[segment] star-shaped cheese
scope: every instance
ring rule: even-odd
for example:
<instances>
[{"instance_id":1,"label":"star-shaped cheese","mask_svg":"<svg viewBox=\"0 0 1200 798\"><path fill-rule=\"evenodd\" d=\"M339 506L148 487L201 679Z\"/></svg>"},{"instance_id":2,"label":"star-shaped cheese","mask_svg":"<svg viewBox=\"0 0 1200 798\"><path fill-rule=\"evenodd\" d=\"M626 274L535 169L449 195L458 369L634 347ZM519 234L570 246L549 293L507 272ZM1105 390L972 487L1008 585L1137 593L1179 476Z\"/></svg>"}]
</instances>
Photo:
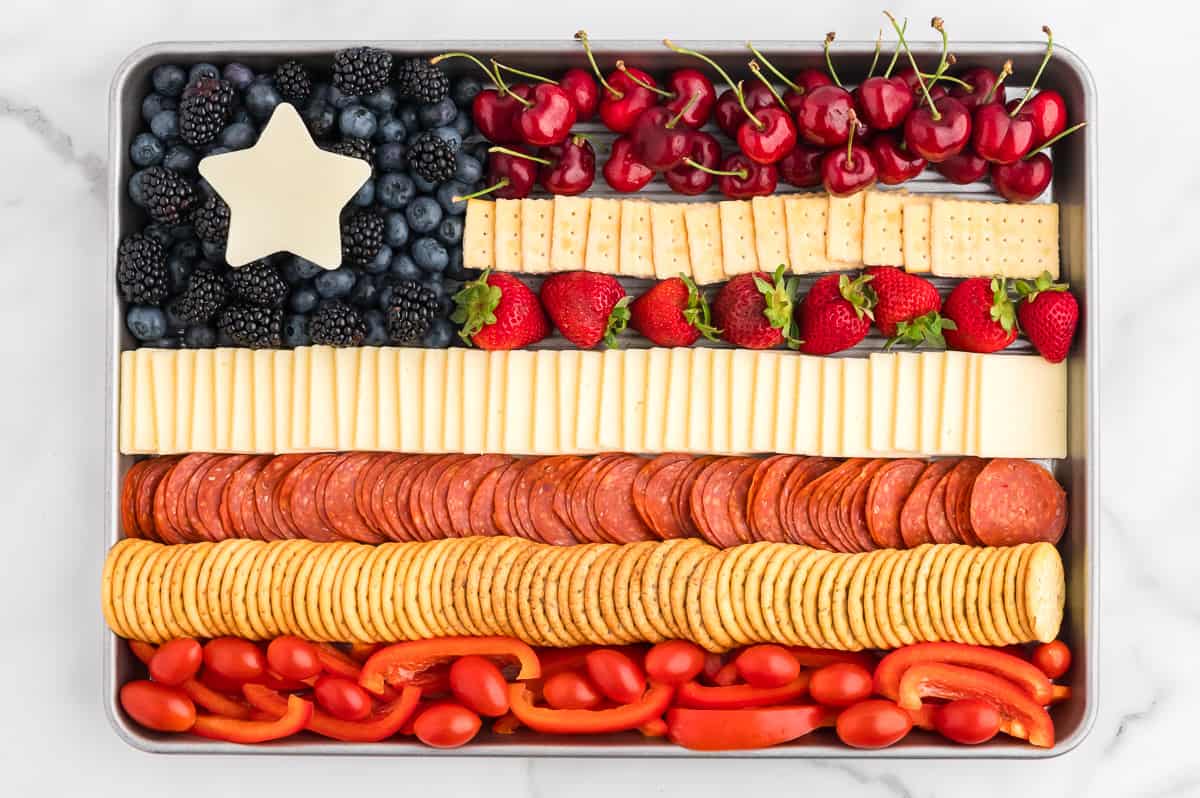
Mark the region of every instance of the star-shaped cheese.
<instances>
[{"instance_id":1,"label":"star-shaped cheese","mask_svg":"<svg viewBox=\"0 0 1200 798\"><path fill-rule=\"evenodd\" d=\"M199 162L199 171L228 205L231 213L225 260L235 268L280 251L290 252L328 269L336 269L342 261L339 213L370 176L370 166L361 159L324 151L315 144L295 107L284 102L277 106L255 145L249 149L207 157Z\"/></svg>"}]
</instances>

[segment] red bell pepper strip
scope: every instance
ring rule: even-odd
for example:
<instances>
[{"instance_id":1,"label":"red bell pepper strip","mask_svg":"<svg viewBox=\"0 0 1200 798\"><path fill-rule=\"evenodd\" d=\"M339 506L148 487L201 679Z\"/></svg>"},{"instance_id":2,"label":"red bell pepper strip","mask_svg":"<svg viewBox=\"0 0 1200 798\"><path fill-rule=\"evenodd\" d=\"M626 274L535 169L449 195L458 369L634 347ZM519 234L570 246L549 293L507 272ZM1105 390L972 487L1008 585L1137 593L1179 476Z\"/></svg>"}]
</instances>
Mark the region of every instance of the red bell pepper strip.
<instances>
[{"instance_id":1,"label":"red bell pepper strip","mask_svg":"<svg viewBox=\"0 0 1200 798\"><path fill-rule=\"evenodd\" d=\"M359 664L339 649L331 644L325 643L314 643L321 666L326 671L334 675L340 676L357 682L361 674L361 668Z\"/></svg>"},{"instance_id":2,"label":"red bell pepper strip","mask_svg":"<svg viewBox=\"0 0 1200 798\"><path fill-rule=\"evenodd\" d=\"M214 715L232 719L245 720L251 717L251 709L241 702L211 688L195 678L184 681L181 687L196 704Z\"/></svg>"},{"instance_id":3,"label":"red bell pepper strip","mask_svg":"<svg viewBox=\"0 0 1200 798\"><path fill-rule=\"evenodd\" d=\"M810 673L802 672L800 676L787 684L771 688L760 688L747 684L737 684L725 686L707 686L695 681L689 681L679 686L675 700L675 706L702 709L736 709L777 705L791 701L805 694L808 688Z\"/></svg>"},{"instance_id":4,"label":"red bell pepper strip","mask_svg":"<svg viewBox=\"0 0 1200 798\"><path fill-rule=\"evenodd\" d=\"M638 701L606 709L589 710L581 709L557 709L535 706L533 702L533 693L523 684L518 683L509 685L510 710L524 726L538 732L550 734L599 734L636 729L665 712L674 693L674 688L668 685L652 684Z\"/></svg>"},{"instance_id":5,"label":"red bell pepper strip","mask_svg":"<svg viewBox=\"0 0 1200 798\"><path fill-rule=\"evenodd\" d=\"M277 719L269 721L243 720L213 715L200 715L190 731L199 736L243 744L260 743L287 737L304 730L313 713L313 703L294 695L288 697L285 713Z\"/></svg>"},{"instance_id":6,"label":"red bell pepper strip","mask_svg":"<svg viewBox=\"0 0 1200 798\"><path fill-rule=\"evenodd\" d=\"M360 664L364 663L377 651L381 648L383 644L377 643L351 643L348 652L348 656L356 662Z\"/></svg>"},{"instance_id":7,"label":"red bell pepper strip","mask_svg":"<svg viewBox=\"0 0 1200 798\"><path fill-rule=\"evenodd\" d=\"M836 710L816 705L794 705L720 710L673 707L667 714L668 739L686 748L705 751L757 749L771 746L797 739L820 727L829 725L836 717Z\"/></svg>"},{"instance_id":8,"label":"red bell pepper strip","mask_svg":"<svg viewBox=\"0 0 1200 798\"><path fill-rule=\"evenodd\" d=\"M378 742L396 735L412 715L420 699L420 688L408 687L403 689L396 700L378 707L368 718L360 721L346 721L335 717L315 707L305 728L319 735L345 742ZM287 709L287 701L279 693L264 686L247 684L243 689L246 698L253 706L277 718Z\"/></svg>"},{"instance_id":9,"label":"red bell pepper strip","mask_svg":"<svg viewBox=\"0 0 1200 798\"><path fill-rule=\"evenodd\" d=\"M882 659L875 670L875 692L896 702L898 698L901 680L907 670L914 665L928 663L943 663L965 666L1002 677L1018 685L1041 706L1050 703L1053 695L1053 685L1041 670L1027 661L996 649L952 642L936 642L910 645L893 651Z\"/></svg>"},{"instance_id":10,"label":"red bell pepper strip","mask_svg":"<svg viewBox=\"0 0 1200 798\"><path fill-rule=\"evenodd\" d=\"M506 735L510 735L516 732L521 726L520 720L510 712L498 718L493 722L492 731L497 734Z\"/></svg>"},{"instance_id":11,"label":"red bell pepper strip","mask_svg":"<svg viewBox=\"0 0 1200 798\"><path fill-rule=\"evenodd\" d=\"M1027 740L1035 746L1049 748L1054 745L1055 733L1053 722L1045 708L1028 694L1021 686L992 673L952 664L936 662L914 665L906 670L900 682L898 703L903 709L918 710L924 698L932 698L952 700L967 698L981 699L996 707L1002 718L1002 730L1015 737Z\"/></svg>"},{"instance_id":12,"label":"red bell pepper strip","mask_svg":"<svg viewBox=\"0 0 1200 798\"><path fill-rule=\"evenodd\" d=\"M651 738L658 738L666 736L668 732L668 728L666 722L661 718L653 718L642 725L637 729L644 737Z\"/></svg>"},{"instance_id":13,"label":"red bell pepper strip","mask_svg":"<svg viewBox=\"0 0 1200 798\"><path fill-rule=\"evenodd\" d=\"M645 647L637 645L604 646L598 645L584 645L559 649L549 648L536 649L536 653L540 664L541 672L540 677L543 681L559 673L566 671L584 671L587 654L603 648L615 650L625 654L641 666L645 652Z\"/></svg>"},{"instance_id":14,"label":"red bell pepper strip","mask_svg":"<svg viewBox=\"0 0 1200 798\"><path fill-rule=\"evenodd\" d=\"M711 678L712 683L719 687L727 687L735 685L740 677L735 662L729 662L722 666Z\"/></svg>"},{"instance_id":15,"label":"red bell pepper strip","mask_svg":"<svg viewBox=\"0 0 1200 798\"><path fill-rule=\"evenodd\" d=\"M1072 695L1072 690L1070 686L1056 684L1052 686L1052 696L1049 705L1053 705L1064 702L1070 699Z\"/></svg>"},{"instance_id":16,"label":"red bell pepper strip","mask_svg":"<svg viewBox=\"0 0 1200 798\"><path fill-rule=\"evenodd\" d=\"M936 709L936 705L927 703L922 703L919 708L913 709L906 709L912 721L912 725L918 728L929 731L934 731L935 727L933 718Z\"/></svg>"},{"instance_id":17,"label":"red bell pepper strip","mask_svg":"<svg viewBox=\"0 0 1200 798\"><path fill-rule=\"evenodd\" d=\"M383 692L385 685L401 686L424 686L438 677L438 668L462 656L477 655L499 660L505 664L514 662L521 667L516 679L522 680L539 678L541 672L538 658L532 648L518 640L506 637L445 637L399 643L384 647L371 656L363 666L358 682L367 690L378 695Z\"/></svg>"},{"instance_id":18,"label":"red bell pepper strip","mask_svg":"<svg viewBox=\"0 0 1200 798\"><path fill-rule=\"evenodd\" d=\"M131 651L144 665L149 666L150 661L157 650L156 646L141 641L129 640L128 644Z\"/></svg>"},{"instance_id":19,"label":"red bell pepper strip","mask_svg":"<svg viewBox=\"0 0 1200 798\"><path fill-rule=\"evenodd\" d=\"M877 663L876 658L863 652L853 652L822 649L800 646L787 646L788 650L797 658L801 666L814 669L837 663L848 663L860 665L869 672L873 672Z\"/></svg>"}]
</instances>

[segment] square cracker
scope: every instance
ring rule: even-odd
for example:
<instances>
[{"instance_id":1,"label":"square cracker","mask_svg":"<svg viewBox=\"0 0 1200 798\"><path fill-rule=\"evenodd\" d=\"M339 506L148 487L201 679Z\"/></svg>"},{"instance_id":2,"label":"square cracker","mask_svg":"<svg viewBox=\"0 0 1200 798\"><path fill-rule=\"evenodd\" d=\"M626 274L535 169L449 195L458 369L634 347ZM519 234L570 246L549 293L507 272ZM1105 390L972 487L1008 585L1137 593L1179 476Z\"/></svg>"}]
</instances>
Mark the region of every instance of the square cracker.
<instances>
[{"instance_id":1,"label":"square cracker","mask_svg":"<svg viewBox=\"0 0 1200 798\"><path fill-rule=\"evenodd\" d=\"M902 252L905 269L910 272L928 273L931 267L930 248L930 229L931 199L926 196L910 196L902 198Z\"/></svg>"},{"instance_id":2,"label":"square cracker","mask_svg":"<svg viewBox=\"0 0 1200 798\"><path fill-rule=\"evenodd\" d=\"M691 275L687 234L684 219L682 203L668 202L660 202L650 205L654 267L655 276L659 279L664 279L682 274Z\"/></svg>"},{"instance_id":3,"label":"square cracker","mask_svg":"<svg viewBox=\"0 0 1200 798\"><path fill-rule=\"evenodd\" d=\"M825 194L786 195L783 200L789 260L793 272L802 274L823 272L849 268L849 264L832 263L826 255L826 234L829 200Z\"/></svg>"},{"instance_id":4,"label":"square cracker","mask_svg":"<svg viewBox=\"0 0 1200 798\"><path fill-rule=\"evenodd\" d=\"M1006 277L1034 278L1046 270L1055 278L1059 272L1058 206L1054 204L1022 206L999 202L980 202L937 198L932 201L930 227L931 270L935 275L968 277L1000 274Z\"/></svg>"},{"instance_id":5,"label":"square cracker","mask_svg":"<svg viewBox=\"0 0 1200 798\"><path fill-rule=\"evenodd\" d=\"M567 271L580 270L584 267L589 215L591 202L589 198L568 196L556 196L553 200L553 234L550 259L550 271Z\"/></svg>"},{"instance_id":6,"label":"square cracker","mask_svg":"<svg viewBox=\"0 0 1200 798\"><path fill-rule=\"evenodd\" d=\"M591 203L588 225L584 264L584 268L589 271L611 274L618 274L620 235L621 202L615 199L603 198L592 198Z\"/></svg>"},{"instance_id":7,"label":"square cracker","mask_svg":"<svg viewBox=\"0 0 1200 798\"><path fill-rule=\"evenodd\" d=\"M463 264L465 268L478 269L487 269L495 266L494 229L495 223L494 212L495 202L477 199L468 199L463 240Z\"/></svg>"},{"instance_id":8,"label":"square cracker","mask_svg":"<svg viewBox=\"0 0 1200 798\"><path fill-rule=\"evenodd\" d=\"M777 195L752 197L751 204L755 234L755 245L758 263L764 271L773 272L780 265L790 269L787 233L783 197Z\"/></svg>"},{"instance_id":9,"label":"square cracker","mask_svg":"<svg viewBox=\"0 0 1200 798\"><path fill-rule=\"evenodd\" d=\"M903 265L902 209L904 196L902 192L871 191L866 193L864 204L863 237L862 245L864 265Z\"/></svg>"},{"instance_id":10,"label":"square cracker","mask_svg":"<svg viewBox=\"0 0 1200 798\"><path fill-rule=\"evenodd\" d=\"M494 246L495 268L500 271L511 272L523 272L522 251L522 199L497 199L494 210Z\"/></svg>"},{"instance_id":11,"label":"square cracker","mask_svg":"<svg viewBox=\"0 0 1200 798\"><path fill-rule=\"evenodd\" d=\"M995 232L995 239L1000 271L1005 277L1034 279L1046 270L1056 280L1060 275L1059 207L1057 203L1019 205L1021 204L1002 203L999 209L999 219Z\"/></svg>"},{"instance_id":12,"label":"square cracker","mask_svg":"<svg viewBox=\"0 0 1200 798\"><path fill-rule=\"evenodd\" d=\"M723 268L727 276L756 272L759 268L755 245L755 237L753 216L750 203L745 201L720 201L719 209L721 227Z\"/></svg>"},{"instance_id":13,"label":"square cracker","mask_svg":"<svg viewBox=\"0 0 1200 798\"><path fill-rule=\"evenodd\" d=\"M655 276L654 269L653 248L650 203L643 200L621 200L619 273L623 275L650 278Z\"/></svg>"},{"instance_id":14,"label":"square cracker","mask_svg":"<svg viewBox=\"0 0 1200 798\"><path fill-rule=\"evenodd\" d=\"M554 202L548 199L521 199L521 235L522 271L529 273L545 273L550 271L551 262L550 258L553 233L553 222Z\"/></svg>"},{"instance_id":15,"label":"square cracker","mask_svg":"<svg viewBox=\"0 0 1200 798\"><path fill-rule=\"evenodd\" d=\"M721 227L718 205L714 203L685 204L683 212L690 257L690 265L695 282L702 285L719 282L725 279L722 254Z\"/></svg>"},{"instance_id":16,"label":"square cracker","mask_svg":"<svg viewBox=\"0 0 1200 798\"><path fill-rule=\"evenodd\" d=\"M829 196L826 241L826 253L829 260L858 265L863 263L863 230L865 199L864 192L858 192L848 197Z\"/></svg>"}]
</instances>

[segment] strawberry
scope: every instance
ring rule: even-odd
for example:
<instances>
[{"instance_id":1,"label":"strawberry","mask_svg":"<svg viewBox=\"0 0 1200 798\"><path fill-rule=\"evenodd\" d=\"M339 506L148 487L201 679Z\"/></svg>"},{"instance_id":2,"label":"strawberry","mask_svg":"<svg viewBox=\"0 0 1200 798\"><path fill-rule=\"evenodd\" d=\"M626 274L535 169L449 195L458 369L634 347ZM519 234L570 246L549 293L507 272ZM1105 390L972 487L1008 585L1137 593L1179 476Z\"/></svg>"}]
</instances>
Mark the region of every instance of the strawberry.
<instances>
[{"instance_id":1,"label":"strawberry","mask_svg":"<svg viewBox=\"0 0 1200 798\"><path fill-rule=\"evenodd\" d=\"M873 289L867 284L873 280L872 275L862 275L853 280L844 274L823 276L815 282L799 307L800 333L803 339L800 350L809 354L826 355L852 347L864 339L870 328L876 298Z\"/></svg>"},{"instance_id":2,"label":"strawberry","mask_svg":"<svg viewBox=\"0 0 1200 798\"><path fill-rule=\"evenodd\" d=\"M468 344L491 350L520 348L540 340L550 333L549 324L535 294L522 282L510 274L494 273L487 270L477 280L466 283L453 297L457 308L451 316L452 321L462 326L459 335Z\"/></svg>"},{"instance_id":3,"label":"strawberry","mask_svg":"<svg viewBox=\"0 0 1200 798\"><path fill-rule=\"evenodd\" d=\"M942 329L953 329L954 323L940 316L941 298L933 284L927 280L892 266L869 267L866 272L873 277L871 284L878 300L874 309L874 320L881 333L889 339L887 348L898 342L907 343L915 347L923 343L945 349Z\"/></svg>"},{"instance_id":4,"label":"strawberry","mask_svg":"<svg viewBox=\"0 0 1200 798\"><path fill-rule=\"evenodd\" d=\"M945 339L952 349L984 353L999 351L1013 342L1017 334L1015 310L1009 298L1006 280L1000 277L990 278L978 277L964 280L955 287L945 301L943 308L943 314L955 324L955 329L946 329Z\"/></svg>"},{"instance_id":5,"label":"strawberry","mask_svg":"<svg viewBox=\"0 0 1200 798\"><path fill-rule=\"evenodd\" d=\"M576 271L557 274L549 277L544 281L540 291L540 301L553 322L567 339L580 348L590 349L602 340L610 347L616 347L616 335L624 330L630 316L628 305L631 300L614 277L592 272Z\"/></svg>"},{"instance_id":6,"label":"strawberry","mask_svg":"<svg viewBox=\"0 0 1200 798\"><path fill-rule=\"evenodd\" d=\"M785 341L793 348L799 345L795 335L793 308L798 285L796 278L785 279L783 275L784 267L780 266L773 276L763 272L738 275L724 285L713 302L712 315L725 340L736 346L757 349L772 348Z\"/></svg>"},{"instance_id":7,"label":"strawberry","mask_svg":"<svg viewBox=\"0 0 1200 798\"><path fill-rule=\"evenodd\" d=\"M1054 283L1049 272L1044 272L1032 284L1022 280L1015 281L1020 299L1017 306L1017 316L1021 329L1041 355L1050 362L1057 363L1065 359L1071 346L1079 319L1079 307L1076 299L1068 290L1068 285Z\"/></svg>"},{"instance_id":8,"label":"strawberry","mask_svg":"<svg viewBox=\"0 0 1200 798\"><path fill-rule=\"evenodd\" d=\"M670 347L691 345L702 335L711 340L717 340L718 331L711 325L709 304L690 277L681 275L658 282L634 301L631 307L630 325L656 345Z\"/></svg>"}]
</instances>

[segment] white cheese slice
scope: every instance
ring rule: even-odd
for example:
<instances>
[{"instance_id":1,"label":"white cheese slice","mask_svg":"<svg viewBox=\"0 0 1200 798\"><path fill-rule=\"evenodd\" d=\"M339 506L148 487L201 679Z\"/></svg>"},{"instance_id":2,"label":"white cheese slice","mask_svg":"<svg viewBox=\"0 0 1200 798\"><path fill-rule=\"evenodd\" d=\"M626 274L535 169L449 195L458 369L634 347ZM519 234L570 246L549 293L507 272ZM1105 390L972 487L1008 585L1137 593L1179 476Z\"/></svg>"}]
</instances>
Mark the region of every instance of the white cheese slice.
<instances>
[{"instance_id":1,"label":"white cheese slice","mask_svg":"<svg viewBox=\"0 0 1200 798\"><path fill-rule=\"evenodd\" d=\"M423 387L424 357L427 351L419 348L399 347L397 353L396 392L397 396L396 403L397 424L399 433L400 450L409 453L423 452Z\"/></svg>"},{"instance_id":2,"label":"white cheese slice","mask_svg":"<svg viewBox=\"0 0 1200 798\"><path fill-rule=\"evenodd\" d=\"M192 407L192 420L189 450L205 452L216 450L215 428L214 387L214 349L200 349L195 352L191 397Z\"/></svg>"},{"instance_id":3,"label":"white cheese slice","mask_svg":"<svg viewBox=\"0 0 1200 798\"><path fill-rule=\"evenodd\" d=\"M376 434L378 447L385 451L402 451L402 445L398 405L400 391L398 379L398 365L399 349L392 347L384 347L379 350L377 369L377 391Z\"/></svg>"},{"instance_id":4,"label":"white cheese slice","mask_svg":"<svg viewBox=\"0 0 1200 798\"><path fill-rule=\"evenodd\" d=\"M791 451L798 454L811 455L820 454L823 434L822 425L822 400L824 393L822 381L823 377L822 358L798 354L799 361L795 415L794 442Z\"/></svg>"},{"instance_id":5,"label":"white cheese slice","mask_svg":"<svg viewBox=\"0 0 1200 798\"><path fill-rule=\"evenodd\" d=\"M504 384L505 407L502 451L512 454L528 454L532 452L533 444L534 352L527 350L512 350L507 353Z\"/></svg>"},{"instance_id":6,"label":"white cheese slice","mask_svg":"<svg viewBox=\"0 0 1200 798\"><path fill-rule=\"evenodd\" d=\"M749 451L760 452L773 452L776 432L775 428L779 414L776 408L778 396L778 374L780 361L786 357L777 352L757 352L753 391L750 444Z\"/></svg>"},{"instance_id":7,"label":"white cheese slice","mask_svg":"<svg viewBox=\"0 0 1200 798\"><path fill-rule=\"evenodd\" d=\"M192 438L193 416L193 401L195 373L195 362L196 350L185 350L177 351L175 406L176 410L175 427L175 442L177 451L189 450Z\"/></svg>"},{"instance_id":8,"label":"white cheese slice","mask_svg":"<svg viewBox=\"0 0 1200 798\"><path fill-rule=\"evenodd\" d=\"M897 356L887 353L870 353L868 361L869 370L868 374L870 403L869 408L869 448L876 453L890 451L893 447L896 401L898 397L896 386Z\"/></svg>"},{"instance_id":9,"label":"white cheese slice","mask_svg":"<svg viewBox=\"0 0 1200 798\"><path fill-rule=\"evenodd\" d=\"M358 375L362 350L359 346L334 349L335 400L336 412L336 449L350 449L354 447L356 417L358 408L357 401Z\"/></svg>"},{"instance_id":10,"label":"white cheese slice","mask_svg":"<svg viewBox=\"0 0 1200 798\"><path fill-rule=\"evenodd\" d=\"M275 440L274 355L272 350L261 349L253 351L252 359L253 389L254 444L256 452L272 452L276 451Z\"/></svg>"},{"instance_id":11,"label":"white cheese slice","mask_svg":"<svg viewBox=\"0 0 1200 798\"><path fill-rule=\"evenodd\" d=\"M671 349L657 347L647 350L641 350L647 352L644 424L644 435L632 451L660 452L665 450L666 430L668 418L673 412L683 416L687 404L671 406L668 400L668 396L671 373Z\"/></svg>"},{"instance_id":12,"label":"white cheese slice","mask_svg":"<svg viewBox=\"0 0 1200 798\"><path fill-rule=\"evenodd\" d=\"M733 452L743 453L752 451L751 436L751 427L754 410L754 390L757 368L762 352L746 349L736 349L733 353L728 387L729 397L729 447Z\"/></svg>"},{"instance_id":13,"label":"white cheese slice","mask_svg":"<svg viewBox=\"0 0 1200 798\"><path fill-rule=\"evenodd\" d=\"M332 450L338 448L337 427L337 389L333 347L317 345L309 348L308 355L309 364L308 397L308 440L305 448L316 450Z\"/></svg>"},{"instance_id":14,"label":"white cheese slice","mask_svg":"<svg viewBox=\"0 0 1200 798\"><path fill-rule=\"evenodd\" d=\"M941 414L943 374L945 368L946 352L922 352L920 356L921 391L920 396L920 451L927 454L934 454L940 451Z\"/></svg>"},{"instance_id":15,"label":"white cheese slice","mask_svg":"<svg viewBox=\"0 0 1200 798\"><path fill-rule=\"evenodd\" d=\"M843 455L852 457L870 455L869 430L870 412L869 361L861 358L840 358L842 374L841 403L842 431L840 449Z\"/></svg>"},{"instance_id":16,"label":"white cheese slice","mask_svg":"<svg viewBox=\"0 0 1200 798\"><path fill-rule=\"evenodd\" d=\"M134 441L134 425L136 417L134 387L135 354L136 350L127 350L120 353L119 421L119 449L121 453L126 454L133 453L135 448Z\"/></svg>"},{"instance_id":17,"label":"white cheese slice","mask_svg":"<svg viewBox=\"0 0 1200 798\"><path fill-rule=\"evenodd\" d=\"M533 426L532 451L538 454L554 454L560 452L558 414L558 357L561 353L554 350L544 349L535 352L535 374L532 398L534 407Z\"/></svg>"},{"instance_id":18,"label":"white cheese slice","mask_svg":"<svg viewBox=\"0 0 1200 798\"><path fill-rule=\"evenodd\" d=\"M363 347L359 358L355 396L355 421L352 448L359 450L379 450L378 433L378 380L380 353L380 347Z\"/></svg>"},{"instance_id":19,"label":"white cheese slice","mask_svg":"<svg viewBox=\"0 0 1200 798\"><path fill-rule=\"evenodd\" d=\"M583 351L579 353L577 392L577 411L575 435L576 450L580 452L594 452L599 450L598 436L602 390L603 364L603 353L595 351Z\"/></svg>"},{"instance_id":20,"label":"white cheese slice","mask_svg":"<svg viewBox=\"0 0 1200 798\"><path fill-rule=\"evenodd\" d=\"M844 409L842 403L842 359L826 357L821 359L821 369L822 373L820 454L827 456L842 456L842 430Z\"/></svg>"},{"instance_id":21,"label":"white cheese slice","mask_svg":"<svg viewBox=\"0 0 1200 798\"><path fill-rule=\"evenodd\" d=\"M943 454L963 454L966 450L966 411L969 353L948 350L945 354L945 363L943 371L938 446L937 452Z\"/></svg>"},{"instance_id":22,"label":"white cheese slice","mask_svg":"<svg viewBox=\"0 0 1200 798\"><path fill-rule=\"evenodd\" d=\"M713 351L712 359L710 405L711 410L710 425L710 436L712 451L719 454L723 454L732 452L730 437L730 384L732 371L733 349L718 349Z\"/></svg>"},{"instance_id":23,"label":"white cheese slice","mask_svg":"<svg viewBox=\"0 0 1200 798\"><path fill-rule=\"evenodd\" d=\"M780 356L777 362L774 439L770 450L778 452L790 452L794 443L797 418L800 414L798 404L798 384L800 369L800 359L797 355L789 353Z\"/></svg>"},{"instance_id":24,"label":"white cheese slice","mask_svg":"<svg viewBox=\"0 0 1200 798\"><path fill-rule=\"evenodd\" d=\"M673 412L683 414L682 408L686 406L687 434L684 449L696 453L705 453L713 449L711 433L713 384L712 384L714 355L718 350L707 347L694 347L690 350L690 370L687 400L685 405L675 408Z\"/></svg>"},{"instance_id":25,"label":"white cheese slice","mask_svg":"<svg viewBox=\"0 0 1200 798\"><path fill-rule=\"evenodd\" d=\"M463 450L463 417L464 355L466 350L457 347L446 350L444 399L443 400L441 449L448 452L459 452Z\"/></svg>"},{"instance_id":26,"label":"white cheese slice","mask_svg":"<svg viewBox=\"0 0 1200 798\"><path fill-rule=\"evenodd\" d=\"M134 452L158 452L155 405L155 394L153 382L153 350L149 348L135 349L134 380L134 393L138 420L134 425Z\"/></svg>"},{"instance_id":27,"label":"white cheese slice","mask_svg":"<svg viewBox=\"0 0 1200 798\"><path fill-rule=\"evenodd\" d=\"M234 348L222 347L214 350L214 414L215 450L226 452L231 451L232 406L234 373Z\"/></svg>"},{"instance_id":28,"label":"white cheese slice","mask_svg":"<svg viewBox=\"0 0 1200 798\"><path fill-rule=\"evenodd\" d=\"M894 403L894 420L891 446L892 450L914 452L921 451L920 427L921 423L921 355L914 352L901 352L896 354L896 385Z\"/></svg>"},{"instance_id":29,"label":"white cheese slice","mask_svg":"<svg viewBox=\"0 0 1200 798\"><path fill-rule=\"evenodd\" d=\"M274 352L273 365L274 439L275 451L282 452L294 450L292 443L293 375L295 370L296 360L293 350L278 350Z\"/></svg>"},{"instance_id":30,"label":"white cheese slice","mask_svg":"<svg viewBox=\"0 0 1200 798\"><path fill-rule=\"evenodd\" d=\"M685 411L688 407L692 388L692 375L693 353L700 350L684 347L677 347L669 350L667 397L663 440L661 449L667 451L681 451L688 447L690 414Z\"/></svg>"},{"instance_id":31,"label":"white cheese slice","mask_svg":"<svg viewBox=\"0 0 1200 798\"><path fill-rule=\"evenodd\" d=\"M636 452L641 450L644 442L646 423L647 349L630 349L621 351L623 376L621 419L621 449L625 451Z\"/></svg>"},{"instance_id":32,"label":"white cheese slice","mask_svg":"<svg viewBox=\"0 0 1200 798\"><path fill-rule=\"evenodd\" d=\"M230 448L236 452L255 452L255 430L253 360L253 350L239 348L234 351L234 372L231 414Z\"/></svg>"},{"instance_id":33,"label":"white cheese slice","mask_svg":"<svg viewBox=\"0 0 1200 798\"><path fill-rule=\"evenodd\" d=\"M577 450L576 432L578 420L577 415L579 411L579 386L580 352L574 349L557 351L557 384L556 393L558 404L556 415L558 426L558 443L564 452L573 452Z\"/></svg>"},{"instance_id":34,"label":"white cheese slice","mask_svg":"<svg viewBox=\"0 0 1200 798\"><path fill-rule=\"evenodd\" d=\"M979 454L988 457L1062 458L1067 457L1067 362L1052 364L1038 356L982 355L980 365L978 425Z\"/></svg>"},{"instance_id":35,"label":"white cheese slice","mask_svg":"<svg viewBox=\"0 0 1200 798\"><path fill-rule=\"evenodd\" d=\"M444 405L447 361L446 349L428 349L424 352L421 381L422 391L420 433L420 451L430 453L442 452L443 429L445 409Z\"/></svg>"},{"instance_id":36,"label":"white cheese slice","mask_svg":"<svg viewBox=\"0 0 1200 798\"><path fill-rule=\"evenodd\" d=\"M179 451L175 438L175 403L177 350L149 350L152 354L150 361L154 393L153 400L156 446L156 450L161 453Z\"/></svg>"},{"instance_id":37,"label":"white cheese slice","mask_svg":"<svg viewBox=\"0 0 1200 798\"><path fill-rule=\"evenodd\" d=\"M602 353L602 368L600 384L600 403L597 430L597 444L602 451L619 451L622 445L623 422L622 424L624 383L624 359L622 350L610 349Z\"/></svg>"},{"instance_id":38,"label":"white cheese slice","mask_svg":"<svg viewBox=\"0 0 1200 798\"><path fill-rule=\"evenodd\" d=\"M461 430L462 450L469 453L480 453L488 450L488 426L491 416L490 369L493 364L493 360L489 352L473 349L468 349L463 351L462 382L462 409Z\"/></svg>"}]
</instances>

